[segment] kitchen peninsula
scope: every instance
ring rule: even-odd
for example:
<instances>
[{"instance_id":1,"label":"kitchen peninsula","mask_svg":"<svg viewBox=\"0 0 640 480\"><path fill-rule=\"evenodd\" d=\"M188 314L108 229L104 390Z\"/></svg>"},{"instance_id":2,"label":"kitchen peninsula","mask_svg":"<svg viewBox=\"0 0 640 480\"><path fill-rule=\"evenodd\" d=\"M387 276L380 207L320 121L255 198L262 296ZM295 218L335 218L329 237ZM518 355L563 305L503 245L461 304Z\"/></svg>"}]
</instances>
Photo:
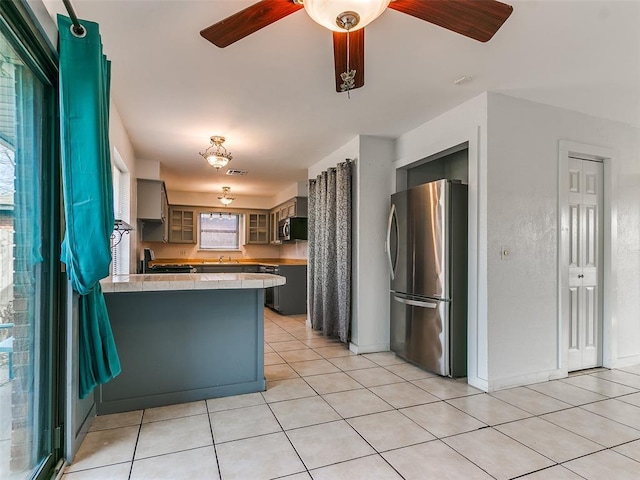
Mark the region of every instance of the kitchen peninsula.
<instances>
[{"instance_id":1,"label":"kitchen peninsula","mask_svg":"<svg viewBox=\"0 0 640 480\"><path fill-rule=\"evenodd\" d=\"M121 375L96 389L97 414L101 415L265 390L264 369L263 318L264 288L283 285L286 278L277 275L248 273L124 275L105 279L101 282L122 367Z\"/></svg>"}]
</instances>

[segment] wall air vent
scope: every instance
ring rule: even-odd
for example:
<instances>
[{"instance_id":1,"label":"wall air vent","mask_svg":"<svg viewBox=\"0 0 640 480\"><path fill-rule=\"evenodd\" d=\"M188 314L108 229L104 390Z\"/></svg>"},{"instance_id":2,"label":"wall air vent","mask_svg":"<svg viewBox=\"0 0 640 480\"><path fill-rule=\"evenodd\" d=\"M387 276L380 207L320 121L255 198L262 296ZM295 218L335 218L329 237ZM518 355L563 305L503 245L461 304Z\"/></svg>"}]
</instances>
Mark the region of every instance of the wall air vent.
<instances>
[{"instance_id":1,"label":"wall air vent","mask_svg":"<svg viewBox=\"0 0 640 480\"><path fill-rule=\"evenodd\" d=\"M247 170L233 169L229 169L226 171L226 175L237 176L242 176L247 175L248 171Z\"/></svg>"}]
</instances>

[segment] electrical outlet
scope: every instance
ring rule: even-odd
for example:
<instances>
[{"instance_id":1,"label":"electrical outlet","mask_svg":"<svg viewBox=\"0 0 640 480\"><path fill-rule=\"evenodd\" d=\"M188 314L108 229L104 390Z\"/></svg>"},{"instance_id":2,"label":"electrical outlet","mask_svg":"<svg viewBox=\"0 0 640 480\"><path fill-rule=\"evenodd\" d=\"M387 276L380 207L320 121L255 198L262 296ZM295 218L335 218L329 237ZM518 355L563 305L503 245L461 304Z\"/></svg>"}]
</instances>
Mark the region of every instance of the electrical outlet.
<instances>
[{"instance_id":1,"label":"electrical outlet","mask_svg":"<svg viewBox=\"0 0 640 480\"><path fill-rule=\"evenodd\" d=\"M186 250L180 250L180 256L184 256L182 257L186 256Z\"/></svg>"}]
</instances>

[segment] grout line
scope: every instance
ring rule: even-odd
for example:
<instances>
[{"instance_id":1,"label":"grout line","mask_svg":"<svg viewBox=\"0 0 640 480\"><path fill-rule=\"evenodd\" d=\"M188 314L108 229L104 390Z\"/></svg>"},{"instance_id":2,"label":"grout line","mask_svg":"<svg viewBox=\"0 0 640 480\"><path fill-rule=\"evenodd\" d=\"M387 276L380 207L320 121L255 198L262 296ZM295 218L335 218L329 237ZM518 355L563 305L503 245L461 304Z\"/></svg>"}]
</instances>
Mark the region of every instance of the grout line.
<instances>
[{"instance_id":1,"label":"grout line","mask_svg":"<svg viewBox=\"0 0 640 480\"><path fill-rule=\"evenodd\" d=\"M585 388L581 386L561 381L567 379L562 379L552 380L548 382L560 382L572 387L579 388L584 391L601 395L606 398L579 405L568 404L567 407L552 411L538 414L537 415L522 408L515 404L494 396L490 393L480 391L450 398L441 398L429 391L413 382L434 378L437 379L440 377L427 377L423 379L408 380L400 376L387 368L405 363L385 365L381 365L363 355L363 357L371 361L375 365L362 368L358 368L353 370L344 370L330 360L341 358L345 358L352 355L341 357L332 357L328 358L323 356L315 349L341 347L346 348L342 343L338 343L312 347L299 338L292 334L290 330L301 330L302 325L307 329L310 327L305 322L296 320L286 319L288 321L274 320L269 318L268 322L277 326L277 328L282 330L282 335L287 334L294 336L296 341L303 343L305 347L300 349L288 350L282 352L272 351L285 362L281 364L274 364L274 366L286 365L295 371L297 377L277 380L272 380L269 382L289 380L302 379L305 385L309 387L314 394L309 396L280 400L273 402L269 402L264 398L264 394L259 392L263 403L256 405L250 405L239 407L233 407L228 409L210 413L205 399L206 412L208 416L211 437L215 455L219 475L222 480L222 474L216 446L245 439L261 437L283 432L304 467L307 474L311 475L310 470L302 459L298 451L289 437L288 432L335 422L344 422L368 445L372 448L375 453L370 455L366 455L317 467L318 469L376 455L380 457L402 478L404 478L396 468L387 461L383 454L405 448L437 441L445 445L481 470L485 471L491 478L495 478L481 467L448 444L444 440L450 438L463 435L471 434L480 430L491 428L497 435L502 435L514 442L539 455L551 461L554 465L525 473L513 478L521 478L536 472L541 472L557 466L562 466L567 463L599 453L609 450L623 457L638 462L635 458L613 450L618 447L636 442L640 442L640 439L633 439L608 447L552 422L543 417L549 415L564 412L578 408L583 411L594 414L600 417L627 427L640 432L640 428L636 428L596 412L592 412L584 407L609 400L618 400L627 405L638 408L638 405L626 402L621 398L640 393L638 391L616 396L604 395L602 393ZM476 396L481 394L485 394L496 400L518 409L530 416L491 425L487 425L480 428L441 437L436 436L432 432L404 414L403 410L416 407L438 403L445 404L454 408L464 414L479 421L484 425L486 422L450 403L451 400ZM542 453L501 431L495 428L500 426L532 419L537 418L574 435L581 437L601 447L597 450L585 454L562 462L557 462ZM434 438L425 442L419 442L383 451L379 451L370 443L366 439L350 422L350 420L357 418L386 413L396 411L423 430L431 434ZM274 432L250 436L239 439L231 440L216 444L213 429L212 414L245 408L258 406L266 405L280 428L280 432ZM336 414L339 418L335 420L326 421L285 430L272 409L273 404L296 400L302 400L316 397L320 397ZM359 384L357 380L348 373L358 371L379 367L399 377L403 381L386 384L367 386L362 385L361 388L351 388L334 392L330 392L322 394L307 381L308 378L324 375L341 374L346 375L355 382ZM345 418L324 398L328 395L343 393L362 389L366 390L382 401L391 408L380 412L374 412ZM416 387L437 399L435 401L416 404L398 408L388 402L382 397L371 389L389 385L398 385L402 383ZM303 350L308 350L313 352L322 356L324 360L337 368L337 372L318 373L310 375L301 375L291 367L291 363L310 362L319 360L305 360L289 362L282 357L281 353L297 351ZM141 436L141 430L147 409L143 409L139 424L124 426L127 427L137 426L138 428L133 454L129 471L128 479L131 479L133 470L134 463L140 459L136 460L135 456ZM599 380L625 386L637 390L636 388L616 381L595 376L596 373L601 373L602 371L597 372L580 374L580 376L587 375L593 376ZM532 392L560 402L568 403L567 402L543 392L538 391L526 385L521 386ZM180 452L203 448L208 446L200 446L183 450L145 457L145 459L163 456ZM163 419L147 423L153 423L164 421L201 415L202 414L195 414ZM631 375L639 376L633 372L620 370ZM101 465L93 468L100 468L108 465ZM108 429L94 431L93 433L104 431ZM271 347L270 341L264 343ZM289 475L285 475L277 478L282 478ZM265 321L268 317L265 314Z\"/></svg>"},{"instance_id":2,"label":"grout line","mask_svg":"<svg viewBox=\"0 0 640 480\"><path fill-rule=\"evenodd\" d=\"M489 425L482 420L462 410L456 406L449 403L450 400L454 400L458 398L464 398L481 394L487 392L479 392L476 394L467 395L463 395L459 397L453 397L445 399L441 399L436 395L423 389L418 385L413 384L411 380L408 380L398 375L404 381L396 383L401 383L405 382L415 386L438 399L436 402L442 402L458 410L462 413L471 417L486 425L486 426L481 428L491 428L499 434L505 435L505 437L509 438L513 441L517 442L525 448L555 463L553 464L558 466L558 462L529 447L529 446L523 444L517 440L512 438L496 429L493 427L500 425L514 422L530 418L538 417L537 416L527 411L523 410L516 405L514 405L508 402L495 397L491 397L498 401L506 404L513 407L527 415L525 418L518 419L493 425ZM378 395L375 392L371 391L371 385L363 388L376 396L378 398L388 404L393 409L385 412L393 411L397 411L414 423L419 427L426 431L430 434L434 436L434 439L442 442L442 438L449 438L447 437L438 437L431 432L429 430L418 424L412 419L403 414L399 409L391 405ZM353 430L376 452L376 454L383 458L384 461L395 471L400 475L400 473L388 462L386 460L377 449L366 440L348 421L350 418L354 418L366 416L372 414L361 415L354 417L345 418L336 411L336 412L346 423L350 425ZM340 373L343 373L351 377L354 381L358 381L349 375L348 371L344 370L337 365L333 363L330 359L326 359L337 367L340 371ZM315 391L320 397L324 399L323 395L318 392L306 381L305 377L312 375L303 376L301 375L306 384ZM391 373L397 375L396 373L386 368L391 365L380 365L373 361L373 363ZM480 469L488 474L484 469L467 458L468 461L475 465ZM465 458L461 453L457 451L447 444L443 442L447 447L452 449ZM455 435L448 436L451 437L471 432L463 432ZM376 368L374 367L366 367L362 369L371 368ZM290 363L284 358L286 364ZM526 475L534 472L529 472L523 475ZM419 406L417 405L412 405L411 407ZM425 377L428 378L435 378L433 377ZM435 403L433 402L426 402L429 403ZM327 421L322 423L328 423ZM595 451L590 453L596 453ZM363 370L361 369L355 369L358 370ZM345 463L343 462L337 462L340 463ZM576 408L572 406L571 408ZM408 446L404 446L403 448Z\"/></svg>"},{"instance_id":3,"label":"grout line","mask_svg":"<svg viewBox=\"0 0 640 480\"><path fill-rule=\"evenodd\" d=\"M129 471L128 480L130 480L132 475L134 463L135 461L135 455L140 437L141 434L142 422L144 415L145 410L143 410L143 413L140 419L140 423L138 426L138 432L136 437L136 441L134 447L132 456L130 469Z\"/></svg>"},{"instance_id":4,"label":"grout line","mask_svg":"<svg viewBox=\"0 0 640 480\"><path fill-rule=\"evenodd\" d=\"M210 430L212 442L212 445L214 449L214 454L215 456L218 473L219 478L222 479L222 474L220 466L220 462L218 456L214 434L213 429L212 421L210 412L208 410L208 406L205 400L205 405L207 410L207 414Z\"/></svg>"},{"instance_id":5,"label":"grout line","mask_svg":"<svg viewBox=\"0 0 640 480\"><path fill-rule=\"evenodd\" d=\"M579 408L587 412L593 414L605 419L621 425L636 431L640 431L640 429L611 418L601 414L597 412L594 412L585 408L583 408L584 406L602 402L603 401L595 401L597 402L593 402L586 404L581 405L575 408Z\"/></svg>"},{"instance_id":6,"label":"grout line","mask_svg":"<svg viewBox=\"0 0 640 480\"><path fill-rule=\"evenodd\" d=\"M510 480L517 480L532 474L542 472L549 469L560 466L561 467L569 471L573 474L582 479L589 480L584 477L571 470L568 469L561 464L557 464L537 470L533 471L535 472L531 472L515 477L514 477Z\"/></svg>"}]
</instances>

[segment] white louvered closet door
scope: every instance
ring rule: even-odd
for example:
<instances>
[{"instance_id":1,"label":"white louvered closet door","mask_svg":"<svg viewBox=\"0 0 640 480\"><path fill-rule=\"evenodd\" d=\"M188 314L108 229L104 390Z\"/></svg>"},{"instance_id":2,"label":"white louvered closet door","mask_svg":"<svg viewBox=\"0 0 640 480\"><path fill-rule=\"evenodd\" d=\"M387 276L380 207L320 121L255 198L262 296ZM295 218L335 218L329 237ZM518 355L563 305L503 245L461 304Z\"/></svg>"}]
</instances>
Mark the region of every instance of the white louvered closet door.
<instances>
[{"instance_id":1,"label":"white louvered closet door","mask_svg":"<svg viewBox=\"0 0 640 480\"><path fill-rule=\"evenodd\" d=\"M602 361L602 293L601 282L603 233L602 229L603 207L603 166L601 162L569 158L569 294L569 334L568 343L569 355L568 370L573 371L600 366Z\"/></svg>"}]
</instances>

